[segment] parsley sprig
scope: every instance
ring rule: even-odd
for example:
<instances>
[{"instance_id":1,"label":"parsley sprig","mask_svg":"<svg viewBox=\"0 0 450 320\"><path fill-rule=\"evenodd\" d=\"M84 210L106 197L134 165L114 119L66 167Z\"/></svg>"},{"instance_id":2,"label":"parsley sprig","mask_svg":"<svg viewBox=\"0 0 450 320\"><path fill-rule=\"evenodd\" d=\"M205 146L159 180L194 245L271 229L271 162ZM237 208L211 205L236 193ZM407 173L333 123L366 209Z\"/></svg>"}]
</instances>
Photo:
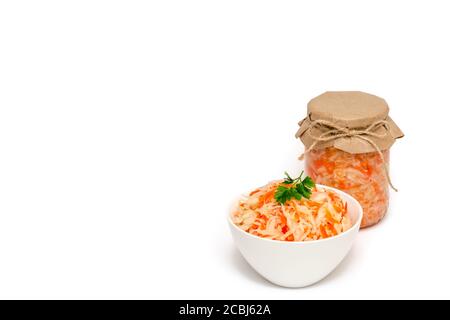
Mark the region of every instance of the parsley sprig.
<instances>
[{"instance_id":1,"label":"parsley sprig","mask_svg":"<svg viewBox=\"0 0 450 320\"><path fill-rule=\"evenodd\" d=\"M304 172L302 171L299 177L295 178L296 179L291 178L287 172L285 172L286 179L281 183L278 187L275 193L275 200L282 204L289 200L293 198L299 200L303 197L309 199L312 193L311 189L315 186L314 181L307 175L303 180L302 177Z\"/></svg>"}]
</instances>

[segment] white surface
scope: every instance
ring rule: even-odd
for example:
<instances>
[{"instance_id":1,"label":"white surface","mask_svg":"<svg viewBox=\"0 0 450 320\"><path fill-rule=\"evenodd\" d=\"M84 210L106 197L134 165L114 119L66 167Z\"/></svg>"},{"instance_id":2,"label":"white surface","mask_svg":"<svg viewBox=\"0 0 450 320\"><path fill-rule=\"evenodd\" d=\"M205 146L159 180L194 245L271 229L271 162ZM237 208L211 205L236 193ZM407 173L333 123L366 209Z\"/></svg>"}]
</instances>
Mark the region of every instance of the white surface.
<instances>
[{"instance_id":1,"label":"white surface","mask_svg":"<svg viewBox=\"0 0 450 320\"><path fill-rule=\"evenodd\" d=\"M344 232L334 237L313 241L296 241L292 242L284 241L276 241L259 237L244 231L233 223L231 215L227 218L232 236L237 248L248 263L264 278L274 284L284 287L297 288L309 286L323 279L333 271L343 260L350 250L359 230L363 214L363 209L356 199L341 191L330 187L318 185L322 188L334 190L346 204L351 223L351 227ZM233 210L239 207L236 203Z\"/></svg>"},{"instance_id":2,"label":"white surface","mask_svg":"<svg viewBox=\"0 0 450 320\"><path fill-rule=\"evenodd\" d=\"M3 1L0 7L0 298L274 298L299 299L322 298L450 298L450 291L448 157L450 46L447 1L354 1L274 2L276 1L214 1ZM235 250L224 216L232 196L280 176L287 169L294 173L301 165L296 159L303 149L294 136L308 100L326 90L362 90L384 97L391 106L391 115L407 135L391 149L392 179L401 192L393 195L389 213L380 225L360 232L351 253L335 272L318 284L304 289L292 290L275 287L254 273Z\"/></svg>"}]
</instances>

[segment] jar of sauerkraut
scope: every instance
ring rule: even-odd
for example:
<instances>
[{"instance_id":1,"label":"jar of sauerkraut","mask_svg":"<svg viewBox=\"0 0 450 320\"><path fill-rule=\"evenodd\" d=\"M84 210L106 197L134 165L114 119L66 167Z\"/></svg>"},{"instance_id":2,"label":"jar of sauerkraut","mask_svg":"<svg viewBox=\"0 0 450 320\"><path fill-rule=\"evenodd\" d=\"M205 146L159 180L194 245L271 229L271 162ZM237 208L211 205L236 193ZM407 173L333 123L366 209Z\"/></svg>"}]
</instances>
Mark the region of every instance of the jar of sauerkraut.
<instances>
[{"instance_id":1,"label":"jar of sauerkraut","mask_svg":"<svg viewBox=\"0 0 450 320\"><path fill-rule=\"evenodd\" d=\"M364 212L361 227L367 227L378 223L386 214L389 201L389 186L396 190L392 184L389 172L389 154L390 148L396 139L403 136L402 132L388 115L390 109L384 99L364 92L349 92L327 92L311 100L307 108L308 116L299 123L300 127L296 135L305 145L304 159L306 173L318 183L341 189L356 198L360 202Z\"/></svg>"}]
</instances>

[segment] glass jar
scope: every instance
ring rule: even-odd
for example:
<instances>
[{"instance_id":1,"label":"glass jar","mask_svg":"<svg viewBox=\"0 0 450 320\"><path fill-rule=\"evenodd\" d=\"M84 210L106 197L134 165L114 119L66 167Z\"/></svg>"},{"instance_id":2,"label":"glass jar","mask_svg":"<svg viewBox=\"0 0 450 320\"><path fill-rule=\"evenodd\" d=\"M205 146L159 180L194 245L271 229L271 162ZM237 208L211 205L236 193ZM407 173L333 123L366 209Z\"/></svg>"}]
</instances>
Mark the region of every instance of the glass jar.
<instances>
[{"instance_id":1,"label":"glass jar","mask_svg":"<svg viewBox=\"0 0 450 320\"><path fill-rule=\"evenodd\" d=\"M305 172L317 183L331 186L344 191L348 193L358 200L362 207L364 212L361 227L367 227L378 223L384 216L387 210L389 202L389 184L387 179L383 161L377 152L352 154L332 147L317 150L314 149L305 154ZM382 151L385 162L387 166L389 162L389 150Z\"/></svg>"},{"instance_id":2,"label":"glass jar","mask_svg":"<svg viewBox=\"0 0 450 320\"><path fill-rule=\"evenodd\" d=\"M403 137L403 133L389 116L389 107L384 99L367 93L356 91L326 92L312 99L307 105L307 116L300 122L296 137L300 139L305 147L304 156L306 173L314 179L316 183L334 187L350 194L359 201L364 211L361 227L367 227L375 224L381 220L387 212L389 199L389 186L396 190L392 185L389 176L389 150L397 139Z\"/></svg>"}]
</instances>

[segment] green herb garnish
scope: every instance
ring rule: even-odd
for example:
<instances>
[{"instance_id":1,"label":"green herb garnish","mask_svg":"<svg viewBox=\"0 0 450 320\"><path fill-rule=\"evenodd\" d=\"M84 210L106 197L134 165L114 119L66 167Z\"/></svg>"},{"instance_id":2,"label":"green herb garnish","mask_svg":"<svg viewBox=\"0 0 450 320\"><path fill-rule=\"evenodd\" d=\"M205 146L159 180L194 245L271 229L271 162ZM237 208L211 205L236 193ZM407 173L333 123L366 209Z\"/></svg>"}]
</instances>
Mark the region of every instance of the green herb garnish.
<instances>
[{"instance_id":1,"label":"green herb garnish","mask_svg":"<svg viewBox=\"0 0 450 320\"><path fill-rule=\"evenodd\" d=\"M303 197L309 199L312 193L311 189L315 186L314 181L307 175L302 181L302 176L304 172L302 171L299 177L295 178L296 179L291 178L287 172L285 172L286 177L282 183L278 187L275 193L275 200L282 204L289 200L293 198L299 200Z\"/></svg>"}]
</instances>

